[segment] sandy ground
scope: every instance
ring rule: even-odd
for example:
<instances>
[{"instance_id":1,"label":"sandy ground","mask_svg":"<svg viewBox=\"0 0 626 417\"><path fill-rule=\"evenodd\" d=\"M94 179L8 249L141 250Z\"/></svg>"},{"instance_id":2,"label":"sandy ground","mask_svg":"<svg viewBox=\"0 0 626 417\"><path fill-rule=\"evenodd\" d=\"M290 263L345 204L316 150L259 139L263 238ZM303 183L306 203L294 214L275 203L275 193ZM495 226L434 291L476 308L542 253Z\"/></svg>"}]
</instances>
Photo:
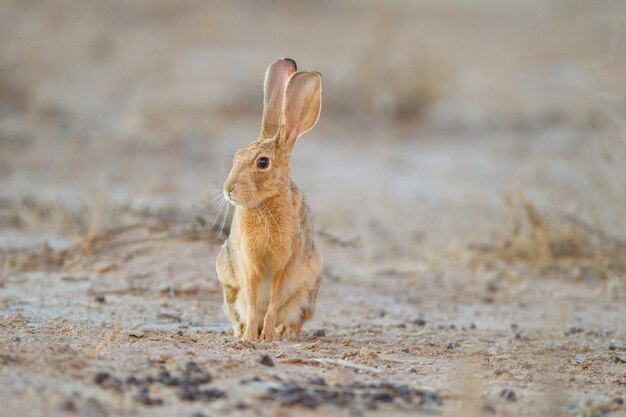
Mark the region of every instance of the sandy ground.
<instances>
[{"instance_id":1,"label":"sandy ground","mask_svg":"<svg viewBox=\"0 0 626 417\"><path fill-rule=\"evenodd\" d=\"M592 13L584 4L497 8L423 4L402 9L325 4L316 10L297 2L256 9L251 3L228 6L139 2L131 11L116 3L62 1L46 7L10 0L0 7L2 42L0 129L0 416L188 416L389 415L496 416L525 415L626 416L626 250L624 143L611 122L612 109L602 97L589 98L588 69L601 62L602 91L624 92L618 64L609 59L611 32L601 20L624 11L608 1ZM316 314L298 341L241 343L229 334L214 268L215 257L228 231L228 215L204 196L220 187L234 151L257 135L261 73L282 48L324 73L329 98L318 126L297 144L293 174L311 204L325 266ZM376 27L374 47L418 36L425 52L407 57L416 63L433 62L444 76L415 87L418 95L405 97L403 87L380 86L379 57L368 50L367 27ZM367 29L337 38L337 52L310 41L313 28L298 32L305 15L324 22L320 42L327 42L344 27ZM285 25L265 28L269 42L250 40L236 28L262 29L254 14ZM347 45L359 45L348 61L337 59ZM370 73L359 78L351 74L365 61ZM425 75L434 70L428 65L418 68ZM390 30L386 18L401 22Z\"/></svg>"}]
</instances>

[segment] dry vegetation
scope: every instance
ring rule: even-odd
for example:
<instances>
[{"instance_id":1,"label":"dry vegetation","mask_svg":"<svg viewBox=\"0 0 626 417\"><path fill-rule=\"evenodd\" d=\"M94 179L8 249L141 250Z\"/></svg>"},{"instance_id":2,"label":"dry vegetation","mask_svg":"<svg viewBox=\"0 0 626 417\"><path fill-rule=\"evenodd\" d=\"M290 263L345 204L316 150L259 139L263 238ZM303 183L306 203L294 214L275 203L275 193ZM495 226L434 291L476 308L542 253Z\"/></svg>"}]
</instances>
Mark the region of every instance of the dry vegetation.
<instances>
[{"instance_id":1,"label":"dry vegetation","mask_svg":"<svg viewBox=\"0 0 626 417\"><path fill-rule=\"evenodd\" d=\"M18 201L5 204L0 210L0 226L7 228L14 228L26 232L53 233L61 237L64 241L58 247L47 240L36 246L19 247L0 250L2 258L2 269L5 275L31 271L55 271L72 272L85 269L86 264L93 263L99 255L115 248L149 245L162 240L177 239L188 240L201 239L216 242L224 231L209 222L202 216L216 216L216 213L185 213L180 211L164 210L137 209L127 206L114 206L101 199L96 201L90 206L72 210L55 203L44 203L33 198L25 198Z\"/></svg>"},{"instance_id":2,"label":"dry vegetation","mask_svg":"<svg viewBox=\"0 0 626 417\"><path fill-rule=\"evenodd\" d=\"M611 236L597 226L592 225L573 215L549 214L542 211L518 189L507 196L506 201L510 226L502 229L509 229L492 240L497 243L482 245L470 245L471 253L469 259L472 264L492 265L498 262L504 262L508 264L522 264L530 268L536 273L545 275L551 271L569 274L576 278L591 279L600 279L612 281L626 279L626 241Z\"/></svg>"}]
</instances>

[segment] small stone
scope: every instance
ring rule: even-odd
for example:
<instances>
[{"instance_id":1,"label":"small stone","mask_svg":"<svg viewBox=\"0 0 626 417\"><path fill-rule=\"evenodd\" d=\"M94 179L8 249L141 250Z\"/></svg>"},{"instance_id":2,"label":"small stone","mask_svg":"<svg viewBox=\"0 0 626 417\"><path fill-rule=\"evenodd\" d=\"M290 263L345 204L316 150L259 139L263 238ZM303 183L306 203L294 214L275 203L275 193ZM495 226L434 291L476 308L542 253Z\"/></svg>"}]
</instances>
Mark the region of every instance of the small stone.
<instances>
[{"instance_id":1,"label":"small stone","mask_svg":"<svg viewBox=\"0 0 626 417\"><path fill-rule=\"evenodd\" d=\"M415 325L420 326L424 326L426 323L426 321L422 318L418 318L414 320L411 322Z\"/></svg>"},{"instance_id":2,"label":"small stone","mask_svg":"<svg viewBox=\"0 0 626 417\"><path fill-rule=\"evenodd\" d=\"M318 329L320 330L316 330L313 334L313 337L318 338L325 337L326 335L325 330L323 329Z\"/></svg>"},{"instance_id":3,"label":"small stone","mask_svg":"<svg viewBox=\"0 0 626 417\"><path fill-rule=\"evenodd\" d=\"M266 354L262 354L264 355L261 355L258 361L261 364L265 366L272 367L274 366L274 362L272 358L268 355Z\"/></svg>"},{"instance_id":4,"label":"small stone","mask_svg":"<svg viewBox=\"0 0 626 417\"><path fill-rule=\"evenodd\" d=\"M105 303L106 301L106 299L104 295L98 295L95 297L95 301L101 304Z\"/></svg>"},{"instance_id":5,"label":"small stone","mask_svg":"<svg viewBox=\"0 0 626 417\"><path fill-rule=\"evenodd\" d=\"M61 410L62 410L69 413L74 413L78 410L77 409L76 405L72 399L66 399L61 405Z\"/></svg>"},{"instance_id":6,"label":"small stone","mask_svg":"<svg viewBox=\"0 0 626 417\"><path fill-rule=\"evenodd\" d=\"M178 330L177 333L177 335L181 336L185 335L184 334L182 330Z\"/></svg>"},{"instance_id":7,"label":"small stone","mask_svg":"<svg viewBox=\"0 0 626 417\"><path fill-rule=\"evenodd\" d=\"M619 354L615 356L615 363L626 363L626 354Z\"/></svg>"},{"instance_id":8,"label":"small stone","mask_svg":"<svg viewBox=\"0 0 626 417\"><path fill-rule=\"evenodd\" d=\"M110 389L118 391L118 392L122 390L123 382L116 377L105 371L102 371L95 374L94 378L94 382L104 389Z\"/></svg>"},{"instance_id":9,"label":"small stone","mask_svg":"<svg viewBox=\"0 0 626 417\"><path fill-rule=\"evenodd\" d=\"M471 324L470 322L469 329L473 330L477 328L476 327L475 323L472 322Z\"/></svg>"},{"instance_id":10,"label":"small stone","mask_svg":"<svg viewBox=\"0 0 626 417\"><path fill-rule=\"evenodd\" d=\"M235 402L234 408L238 410L245 410L249 408L249 406L247 403L240 401L236 403Z\"/></svg>"},{"instance_id":11,"label":"small stone","mask_svg":"<svg viewBox=\"0 0 626 417\"><path fill-rule=\"evenodd\" d=\"M136 338L142 338L145 336L145 332L139 329L132 329L128 331L128 336Z\"/></svg>"},{"instance_id":12,"label":"small stone","mask_svg":"<svg viewBox=\"0 0 626 417\"><path fill-rule=\"evenodd\" d=\"M515 392L510 388L506 388L501 391L500 396L503 399L507 401L514 402L517 400Z\"/></svg>"},{"instance_id":13,"label":"small stone","mask_svg":"<svg viewBox=\"0 0 626 417\"><path fill-rule=\"evenodd\" d=\"M158 398L151 397L149 394L149 388L146 386L140 387L137 393L134 397L135 401L147 406L153 406L162 405L163 401L162 399Z\"/></svg>"},{"instance_id":14,"label":"small stone","mask_svg":"<svg viewBox=\"0 0 626 417\"><path fill-rule=\"evenodd\" d=\"M580 327L571 327L565 332L565 336L582 333L584 330Z\"/></svg>"},{"instance_id":15,"label":"small stone","mask_svg":"<svg viewBox=\"0 0 626 417\"><path fill-rule=\"evenodd\" d=\"M409 353L409 349L408 348L404 348L403 350L402 348L402 352L407 353Z\"/></svg>"},{"instance_id":16,"label":"small stone","mask_svg":"<svg viewBox=\"0 0 626 417\"><path fill-rule=\"evenodd\" d=\"M515 337L516 340L527 341L531 340L530 339L528 336L521 332L517 332L514 337Z\"/></svg>"},{"instance_id":17,"label":"small stone","mask_svg":"<svg viewBox=\"0 0 626 417\"><path fill-rule=\"evenodd\" d=\"M451 342L450 342L446 345L446 349L451 350L455 349L454 348L454 344Z\"/></svg>"},{"instance_id":18,"label":"small stone","mask_svg":"<svg viewBox=\"0 0 626 417\"><path fill-rule=\"evenodd\" d=\"M410 368L409 371L411 373L417 373L417 369L415 368Z\"/></svg>"},{"instance_id":19,"label":"small stone","mask_svg":"<svg viewBox=\"0 0 626 417\"><path fill-rule=\"evenodd\" d=\"M318 378L314 378L309 380L309 383L312 385L326 386L327 384L323 378L319 377Z\"/></svg>"},{"instance_id":20,"label":"small stone","mask_svg":"<svg viewBox=\"0 0 626 417\"><path fill-rule=\"evenodd\" d=\"M98 372L94 377L94 382L99 385L103 384L105 381L111 378L111 375L107 372Z\"/></svg>"}]
</instances>

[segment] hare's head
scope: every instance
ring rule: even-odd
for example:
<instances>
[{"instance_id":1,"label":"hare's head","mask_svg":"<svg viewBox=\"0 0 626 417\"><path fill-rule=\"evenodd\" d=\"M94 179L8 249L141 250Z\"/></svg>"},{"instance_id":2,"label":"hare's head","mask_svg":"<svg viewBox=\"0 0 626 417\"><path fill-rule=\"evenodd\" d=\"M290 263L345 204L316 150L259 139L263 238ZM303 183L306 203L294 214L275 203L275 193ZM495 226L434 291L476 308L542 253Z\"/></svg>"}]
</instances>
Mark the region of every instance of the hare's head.
<instances>
[{"instance_id":1,"label":"hare's head","mask_svg":"<svg viewBox=\"0 0 626 417\"><path fill-rule=\"evenodd\" d=\"M321 75L317 72L297 71L295 60L284 58L271 64L266 72L264 90L264 105L262 125L260 136L246 147L235 154L232 168L225 183L223 192L226 199L233 204L250 208L256 207L266 199L283 192L290 184L290 161L293 148L297 138L312 128L318 120L321 108Z\"/></svg>"}]
</instances>

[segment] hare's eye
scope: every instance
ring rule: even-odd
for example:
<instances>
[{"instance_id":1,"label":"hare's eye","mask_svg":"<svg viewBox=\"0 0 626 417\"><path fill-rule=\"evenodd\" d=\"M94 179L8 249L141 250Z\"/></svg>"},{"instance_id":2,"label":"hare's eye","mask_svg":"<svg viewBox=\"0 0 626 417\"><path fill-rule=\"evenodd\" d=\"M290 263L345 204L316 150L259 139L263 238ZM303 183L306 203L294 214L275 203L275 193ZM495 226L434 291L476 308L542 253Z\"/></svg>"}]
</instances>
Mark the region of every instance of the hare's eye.
<instances>
[{"instance_id":1,"label":"hare's eye","mask_svg":"<svg viewBox=\"0 0 626 417\"><path fill-rule=\"evenodd\" d=\"M269 158L265 157L259 157L257 161L257 166L261 169L266 169L269 167L270 163Z\"/></svg>"}]
</instances>

